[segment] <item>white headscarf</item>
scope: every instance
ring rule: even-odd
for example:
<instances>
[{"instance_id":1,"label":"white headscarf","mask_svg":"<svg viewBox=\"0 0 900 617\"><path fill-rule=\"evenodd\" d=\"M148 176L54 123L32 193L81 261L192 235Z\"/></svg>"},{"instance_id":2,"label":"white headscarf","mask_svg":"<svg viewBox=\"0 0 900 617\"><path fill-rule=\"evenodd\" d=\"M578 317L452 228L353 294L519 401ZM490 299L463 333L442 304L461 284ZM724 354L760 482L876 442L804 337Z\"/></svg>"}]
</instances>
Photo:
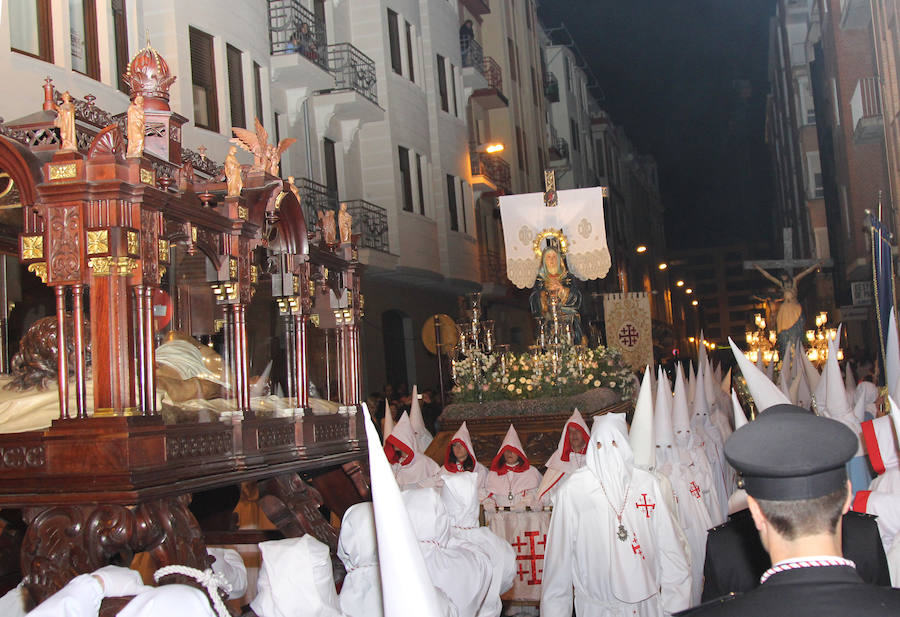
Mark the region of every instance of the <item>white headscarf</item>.
<instances>
[{"instance_id":1,"label":"white headscarf","mask_svg":"<svg viewBox=\"0 0 900 617\"><path fill-rule=\"evenodd\" d=\"M341 611L349 617L378 617L383 615L383 607L374 514L372 502L362 502L354 505L347 509L341 523L337 554L347 571L339 597Z\"/></svg>"},{"instance_id":2,"label":"white headscarf","mask_svg":"<svg viewBox=\"0 0 900 617\"><path fill-rule=\"evenodd\" d=\"M293 617L300 615L311 617L341 617L340 605L335 588L329 547L307 534L299 538L290 538L259 543L262 561L257 583L258 593L250 606L259 617Z\"/></svg>"},{"instance_id":3,"label":"white headscarf","mask_svg":"<svg viewBox=\"0 0 900 617\"><path fill-rule=\"evenodd\" d=\"M405 411L395 425L393 430L386 440L384 450L401 490L416 487L440 486L440 468L432 459L421 453L408 416ZM406 456L401 460L394 450L401 452Z\"/></svg>"}]
</instances>

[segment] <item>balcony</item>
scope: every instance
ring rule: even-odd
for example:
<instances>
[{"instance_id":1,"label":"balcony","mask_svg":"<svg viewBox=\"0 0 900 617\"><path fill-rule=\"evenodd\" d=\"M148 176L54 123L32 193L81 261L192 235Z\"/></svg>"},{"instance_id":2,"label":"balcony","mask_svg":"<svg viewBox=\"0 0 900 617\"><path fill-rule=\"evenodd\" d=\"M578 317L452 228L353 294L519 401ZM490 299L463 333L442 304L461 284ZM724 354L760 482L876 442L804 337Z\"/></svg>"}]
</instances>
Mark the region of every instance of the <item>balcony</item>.
<instances>
[{"instance_id":1,"label":"balcony","mask_svg":"<svg viewBox=\"0 0 900 617\"><path fill-rule=\"evenodd\" d=\"M567 161L569 157L569 151L568 144L565 138L555 136L551 138L549 145L550 162L561 161Z\"/></svg>"},{"instance_id":2,"label":"balcony","mask_svg":"<svg viewBox=\"0 0 900 617\"><path fill-rule=\"evenodd\" d=\"M385 253L389 253L389 234L387 214L385 209L362 199L346 201L348 211L353 217L354 232L361 235L358 245L359 248L366 248Z\"/></svg>"},{"instance_id":3,"label":"balcony","mask_svg":"<svg viewBox=\"0 0 900 617\"><path fill-rule=\"evenodd\" d=\"M509 193L511 189L511 175L509 163L497 155L476 151L474 147L470 146L470 162L473 190L477 192L497 192L503 194Z\"/></svg>"},{"instance_id":4,"label":"balcony","mask_svg":"<svg viewBox=\"0 0 900 617\"><path fill-rule=\"evenodd\" d=\"M854 130L853 137L855 144L866 144L880 141L884 138L884 133L880 89L880 79L876 77L868 77L859 80L850 101L852 125Z\"/></svg>"},{"instance_id":5,"label":"balcony","mask_svg":"<svg viewBox=\"0 0 900 617\"><path fill-rule=\"evenodd\" d=\"M334 76L334 87L331 91L352 90L359 94L373 103L378 104L375 64L370 58L353 45L349 43L332 44L327 47L327 67Z\"/></svg>"},{"instance_id":6,"label":"balcony","mask_svg":"<svg viewBox=\"0 0 900 617\"><path fill-rule=\"evenodd\" d=\"M492 58L488 56L483 56L483 70L482 74L487 82L487 87L475 90L472 95L484 109L495 109L509 106L508 99L502 94L502 72L498 63Z\"/></svg>"},{"instance_id":7,"label":"balcony","mask_svg":"<svg viewBox=\"0 0 900 617\"><path fill-rule=\"evenodd\" d=\"M869 0L840 0L841 13L840 26L843 29L859 29L868 28L871 24L871 10Z\"/></svg>"},{"instance_id":8,"label":"balcony","mask_svg":"<svg viewBox=\"0 0 900 617\"><path fill-rule=\"evenodd\" d=\"M325 24L316 18L312 12L300 4L300 0L269 0L268 7L271 65L274 77L284 77L287 83L298 84L316 89L328 87L333 83L333 78L328 72L328 54Z\"/></svg>"},{"instance_id":9,"label":"balcony","mask_svg":"<svg viewBox=\"0 0 900 617\"><path fill-rule=\"evenodd\" d=\"M464 5L473 15L482 15L490 13L490 9L488 0L461 0L460 4Z\"/></svg>"},{"instance_id":10,"label":"balcony","mask_svg":"<svg viewBox=\"0 0 900 617\"><path fill-rule=\"evenodd\" d=\"M461 51L463 84L465 88L475 91L487 88L489 85L485 74L484 53L481 44L473 38L466 36L460 36L460 47Z\"/></svg>"},{"instance_id":11,"label":"balcony","mask_svg":"<svg viewBox=\"0 0 900 617\"><path fill-rule=\"evenodd\" d=\"M543 92L549 103L559 103L559 84L555 75L551 72L544 73L543 84Z\"/></svg>"},{"instance_id":12,"label":"balcony","mask_svg":"<svg viewBox=\"0 0 900 617\"><path fill-rule=\"evenodd\" d=\"M509 285L509 281L507 277L505 257L502 253L494 250L482 249L479 255L481 282L484 287L483 292L487 295L492 295L493 287L496 286L501 288L500 293L495 295L505 295L506 290Z\"/></svg>"},{"instance_id":13,"label":"balcony","mask_svg":"<svg viewBox=\"0 0 900 617\"><path fill-rule=\"evenodd\" d=\"M326 210L332 210L337 211L338 205L338 199L337 192L330 189L326 186L307 178L300 178L295 180L295 184L301 196L301 206L306 222L308 231L312 231L318 228L318 214Z\"/></svg>"}]
</instances>

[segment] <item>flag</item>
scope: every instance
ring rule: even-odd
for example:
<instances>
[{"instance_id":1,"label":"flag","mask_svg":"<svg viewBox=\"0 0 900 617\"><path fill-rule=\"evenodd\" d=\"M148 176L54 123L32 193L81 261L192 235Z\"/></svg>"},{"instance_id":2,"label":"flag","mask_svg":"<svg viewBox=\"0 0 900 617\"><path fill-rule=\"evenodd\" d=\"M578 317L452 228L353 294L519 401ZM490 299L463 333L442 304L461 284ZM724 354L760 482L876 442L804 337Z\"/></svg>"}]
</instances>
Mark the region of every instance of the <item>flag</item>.
<instances>
[{"instance_id":1,"label":"flag","mask_svg":"<svg viewBox=\"0 0 900 617\"><path fill-rule=\"evenodd\" d=\"M607 346L620 348L624 362L636 371L642 371L646 365L654 365L652 334L652 324L649 297L644 291L635 293L622 293L604 294L603 299L606 327L606 336Z\"/></svg>"},{"instance_id":2,"label":"flag","mask_svg":"<svg viewBox=\"0 0 900 617\"><path fill-rule=\"evenodd\" d=\"M885 361L888 330L890 316L894 303L894 283L892 257L891 233L882 223L870 215L869 220L871 228L873 278L873 288L881 348L882 367ZM880 371L881 375L884 375L884 371Z\"/></svg>"}]
</instances>

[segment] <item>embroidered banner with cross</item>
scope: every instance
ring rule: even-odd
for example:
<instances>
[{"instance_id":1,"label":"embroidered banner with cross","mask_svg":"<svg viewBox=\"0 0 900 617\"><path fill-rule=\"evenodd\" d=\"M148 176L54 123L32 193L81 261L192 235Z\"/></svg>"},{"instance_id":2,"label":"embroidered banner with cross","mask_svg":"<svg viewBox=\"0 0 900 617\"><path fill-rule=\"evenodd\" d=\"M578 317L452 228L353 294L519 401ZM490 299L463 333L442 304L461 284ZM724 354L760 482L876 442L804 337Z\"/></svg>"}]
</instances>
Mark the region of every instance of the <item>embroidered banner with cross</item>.
<instances>
[{"instance_id":1,"label":"embroidered banner with cross","mask_svg":"<svg viewBox=\"0 0 900 617\"><path fill-rule=\"evenodd\" d=\"M516 572L512 589L502 596L506 600L521 602L532 602L540 600L547 531L549 527L550 511L540 511L538 512L485 512L488 526L493 533L510 543L516 554Z\"/></svg>"},{"instance_id":2,"label":"embroidered banner with cross","mask_svg":"<svg viewBox=\"0 0 900 617\"><path fill-rule=\"evenodd\" d=\"M619 348L622 352L623 360L636 371L642 371L645 366L653 363L652 327L649 298L645 292L640 293L604 294L603 299L605 314L607 346Z\"/></svg>"}]
</instances>

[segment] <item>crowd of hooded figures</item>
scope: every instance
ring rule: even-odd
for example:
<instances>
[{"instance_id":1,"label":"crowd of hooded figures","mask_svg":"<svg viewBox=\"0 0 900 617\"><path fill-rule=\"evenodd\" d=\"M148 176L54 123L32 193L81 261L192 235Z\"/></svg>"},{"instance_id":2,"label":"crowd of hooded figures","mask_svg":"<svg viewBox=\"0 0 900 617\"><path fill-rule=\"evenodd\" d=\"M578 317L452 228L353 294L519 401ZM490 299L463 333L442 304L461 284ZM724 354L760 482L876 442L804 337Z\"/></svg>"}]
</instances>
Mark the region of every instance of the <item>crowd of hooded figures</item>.
<instances>
[{"instance_id":1,"label":"crowd of hooded figures","mask_svg":"<svg viewBox=\"0 0 900 617\"><path fill-rule=\"evenodd\" d=\"M576 408L562 428L558 446L541 474L531 463L512 424L488 467L479 462L465 422L445 446L442 465L424 453L434 439L425 426L417 401L395 421L388 409L380 440L365 410L374 501L351 506L343 516L337 554L347 571L340 592L336 593L328 547L309 537L260 543L262 565L251 609L260 617L299 615L363 617L421 615L492 617L509 610L500 599L513 585L518 557L509 542L481 524L480 512L551 512L543 560L540 607L512 608L551 617L663 616L674 614L722 596L751 592L774 572L747 508L757 503L753 490L743 491L736 455L726 453L729 437L748 423L747 415L733 388L731 368L724 375L702 350L696 365L676 365L671 376L661 368L644 370L630 426L620 412L594 415L591 427ZM843 552L864 582L888 587L900 579L900 462L895 432L900 433L900 412L880 415L875 407L877 388L840 372L835 342L820 373L800 350L787 354L776 383L772 369L750 363L732 342L735 359L760 417L777 417L782 412L827 418L850 438L850 453L838 460L843 484L852 483L853 511L843 514ZM77 578L35 610L33 615L94 615L104 595L137 595L119 614L147 617L178 607L177 614L224 616L219 602L197 603L196 589L175 585L145 587L133 572L111 566ZM233 555L218 555L212 569L196 575L212 596L240 593L247 586ZM893 337L885 373L900 389L900 349L892 316ZM14 596L0 599L1 614L14 616ZM738 610L721 614L758 614L735 601ZM796 444L809 436L788 435ZM892 595L883 606L898 602Z\"/></svg>"}]
</instances>

